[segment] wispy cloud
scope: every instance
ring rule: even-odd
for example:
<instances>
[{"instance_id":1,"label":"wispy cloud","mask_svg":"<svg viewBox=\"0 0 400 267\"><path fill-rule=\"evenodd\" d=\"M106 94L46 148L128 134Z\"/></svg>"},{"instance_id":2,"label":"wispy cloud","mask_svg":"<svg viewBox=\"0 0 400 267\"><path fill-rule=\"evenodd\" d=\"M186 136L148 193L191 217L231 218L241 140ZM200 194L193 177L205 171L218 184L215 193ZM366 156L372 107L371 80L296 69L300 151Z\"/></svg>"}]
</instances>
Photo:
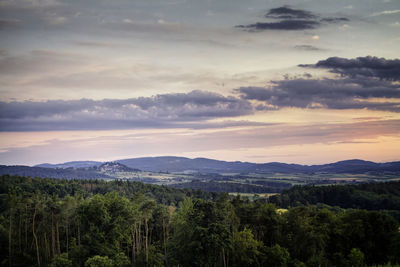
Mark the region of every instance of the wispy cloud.
<instances>
[{"instance_id":1,"label":"wispy cloud","mask_svg":"<svg viewBox=\"0 0 400 267\"><path fill-rule=\"evenodd\" d=\"M111 133L94 137L90 133L84 138L80 134L78 138L58 139L53 138L41 144L27 147L11 148L4 148L4 152L0 152L0 163L31 163L36 164L46 162L59 162L71 160L82 160L93 159L114 160L119 158L149 155L180 155L187 153L192 153L196 156L203 155L210 157L210 151L216 152L221 151L222 159L233 152L232 160L243 159L242 154L253 149L261 149L262 154L275 148L282 153L287 146L302 146L294 148L293 152L297 154L309 153L313 145L325 144L327 151L335 152L330 145L345 143L355 145L360 142L368 142L372 144L375 138L382 136L399 136L400 120L389 120L385 121L374 121L351 123L329 123L298 125L286 125L288 124L251 127L240 129L190 130L182 129L150 131L142 130L124 134Z\"/></svg>"},{"instance_id":2,"label":"wispy cloud","mask_svg":"<svg viewBox=\"0 0 400 267\"><path fill-rule=\"evenodd\" d=\"M329 17L325 18L322 18L321 20L322 22L337 23L342 22L346 22L351 21L347 18L343 17Z\"/></svg>"},{"instance_id":3,"label":"wispy cloud","mask_svg":"<svg viewBox=\"0 0 400 267\"><path fill-rule=\"evenodd\" d=\"M19 25L21 21L17 19L0 19L0 30L1 30L14 27Z\"/></svg>"},{"instance_id":4,"label":"wispy cloud","mask_svg":"<svg viewBox=\"0 0 400 267\"><path fill-rule=\"evenodd\" d=\"M293 47L296 48L294 49L309 51L323 51L323 49L310 45L297 45Z\"/></svg>"},{"instance_id":5,"label":"wispy cloud","mask_svg":"<svg viewBox=\"0 0 400 267\"><path fill-rule=\"evenodd\" d=\"M56 0L4 0L0 2L0 7L5 8L38 8L49 7L58 6L62 4L58 1Z\"/></svg>"},{"instance_id":6,"label":"wispy cloud","mask_svg":"<svg viewBox=\"0 0 400 267\"><path fill-rule=\"evenodd\" d=\"M374 12L376 13L371 14L371 16L377 16L386 15L390 15L400 13L400 12L399 8L398 10L387 10L379 12Z\"/></svg>"}]
</instances>

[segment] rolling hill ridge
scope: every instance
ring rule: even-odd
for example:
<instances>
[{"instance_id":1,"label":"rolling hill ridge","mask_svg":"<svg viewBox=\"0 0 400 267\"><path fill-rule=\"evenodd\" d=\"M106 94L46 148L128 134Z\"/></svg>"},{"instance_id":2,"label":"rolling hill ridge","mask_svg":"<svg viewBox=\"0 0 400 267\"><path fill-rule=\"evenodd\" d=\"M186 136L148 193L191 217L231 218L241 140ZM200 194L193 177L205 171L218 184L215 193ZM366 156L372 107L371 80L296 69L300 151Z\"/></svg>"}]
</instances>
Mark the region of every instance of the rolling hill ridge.
<instances>
[{"instance_id":1,"label":"rolling hill ridge","mask_svg":"<svg viewBox=\"0 0 400 267\"><path fill-rule=\"evenodd\" d=\"M117 160L114 162L122 164L130 168L146 171L157 172L189 172L212 173L247 173L251 172L260 173L352 173L356 174L365 173L382 173L387 172L396 173L400 173L400 161L383 163L378 163L356 159L341 161L333 163L318 165L311 165L289 164L277 162L263 163L255 163L236 161L232 162L216 160L205 158L196 158L192 159L183 157L164 156L166 157L148 157L125 159ZM39 164L34 167L57 168L69 168L71 167L76 169L84 167L99 166L103 164L102 162L90 161L76 161L59 164Z\"/></svg>"}]
</instances>

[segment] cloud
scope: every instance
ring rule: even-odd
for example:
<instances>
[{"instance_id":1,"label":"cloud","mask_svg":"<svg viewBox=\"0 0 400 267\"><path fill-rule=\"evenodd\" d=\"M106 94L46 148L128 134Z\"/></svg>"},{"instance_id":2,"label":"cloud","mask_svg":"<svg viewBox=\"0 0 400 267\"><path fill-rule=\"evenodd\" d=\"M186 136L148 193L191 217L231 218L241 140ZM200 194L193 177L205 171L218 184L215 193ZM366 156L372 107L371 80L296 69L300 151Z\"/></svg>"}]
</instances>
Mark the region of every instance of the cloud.
<instances>
[{"instance_id":1,"label":"cloud","mask_svg":"<svg viewBox=\"0 0 400 267\"><path fill-rule=\"evenodd\" d=\"M400 59L388 59L368 56L366 57L360 57L353 59L349 59L337 57L331 57L325 60L318 61L316 64L308 65L298 65L302 67L306 67L323 68L328 69L332 72L348 77L367 77L391 80L394 81L400 81Z\"/></svg>"},{"instance_id":2,"label":"cloud","mask_svg":"<svg viewBox=\"0 0 400 267\"><path fill-rule=\"evenodd\" d=\"M238 25L235 27L239 28L243 28L248 29L251 31L273 30L303 30L314 29L318 27L320 23L316 21L304 20L281 20L283 21L275 22L258 22L254 24L246 25Z\"/></svg>"},{"instance_id":3,"label":"cloud","mask_svg":"<svg viewBox=\"0 0 400 267\"><path fill-rule=\"evenodd\" d=\"M8 28L12 28L19 25L21 21L16 19L0 19L0 30L6 29Z\"/></svg>"},{"instance_id":4,"label":"cloud","mask_svg":"<svg viewBox=\"0 0 400 267\"><path fill-rule=\"evenodd\" d=\"M387 11L378 12L371 14L371 16L375 16L386 15L390 15L400 13L400 10L385 10Z\"/></svg>"},{"instance_id":5,"label":"cloud","mask_svg":"<svg viewBox=\"0 0 400 267\"><path fill-rule=\"evenodd\" d=\"M0 58L0 76L7 75L13 76L17 74L20 80L22 75L26 75L50 73L56 69L62 66L65 70L68 67L74 67L75 70L89 61L85 55L69 53L57 52L46 50L34 50L27 54L14 55L10 55Z\"/></svg>"},{"instance_id":6,"label":"cloud","mask_svg":"<svg viewBox=\"0 0 400 267\"><path fill-rule=\"evenodd\" d=\"M256 107L257 110L274 110L289 107L315 109L319 108L336 109L360 109L381 110L395 112L400 112L400 91L397 86L390 82L373 79L355 79L351 78L339 79L300 79L296 78L277 81L273 81L271 87L242 87L236 90L244 100L255 100L264 102Z\"/></svg>"},{"instance_id":7,"label":"cloud","mask_svg":"<svg viewBox=\"0 0 400 267\"><path fill-rule=\"evenodd\" d=\"M317 47L310 45L297 45L293 47L300 50L311 51L320 51L324 50Z\"/></svg>"},{"instance_id":8,"label":"cloud","mask_svg":"<svg viewBox=\"0 0 400 267\"><path fill-rule=\"evenodd\" d=\"M2 0L4 1L0 2L0 7L5 8L40 8L58 6L62 4L58 1L54 0Z\"/></svg>"},{"instance_id":9,"label":"cloud","mask_svg":"<svg viewBox=\"0 0 400 267\"><path fill-rule=\"evenodd\" d=\"M180 125L178 124L173 125L179 128L183 127L195 130L210 129L220 129L238 127L242 128L243 127L260 127L265 126L277 125L280 123L268 123L258 122L243 120L238 121L236 120L223 120L225 121L217 122L204 121L196 122L186 122Z\"/></svg>"},{"instance_id":10,"label":"cloud","mask_svg":"<svg viewBox=\"0 0 400 267\"><path fill-rule=\"evenodd\" d=\"M252 32L267 30L284 30L293 31L308 30L315 29L327 23L337 23L347 21L350 19L343 17L330 17L322 18L318 15L306 10L294 9L289 6L284 6L276 8L270 9L265 16L264 18L276 20L273 22L257 22L253 24L243 25L238 25L234 27L241 28L246 30Z\"/></svg>"},{"instance_id":11,"label":"cloud","mask_svg":"<svg viewBox=\"0 0 400 267\"><path fill-rule=\"evenodd\" d=\"M101 47L99 48L108 47L113 47L118 46L115 44L110 42L110 43L105 42L101 42L85 41L77 41L73 43L79 46L90 47Z\"/></svg>"},{"instance_id":12,"label":"cloud","mask_svg":"<svg viewBox=\"0 0 400 267\"><path fill-rule=\"evenodd\" d=\"M40 29L44 26L58 27L67 23L72 16L77 13L73 9L74 4L66 3L62 3L58 1L52 0L4 0L0 2L0 11L2 11L10 17L23 18L23 22L18 22L24 29L35 30Z\"/></svg>"},{"instance_id":13,"label":"cloud","mask_svg":"<svg viewBox=\"0 0 400 267\"><path fill-rule=\"evenodd\" d=\"M307 79L295 77L271 82L271 86L267 87L242 87L234 91L240 94L241 99L263 102L256 105L256 110L275 110L287 107L306 108L313 109L317 108L338 109L365 109L387 111L400 113L400 87L398 82L400 79L400 59L395 59L391 60L383 58L367 56L369 57L360 57L353 59L334 57L319 61L315 64L303 65L298 65L301 67L322 68L327 69L331 72L340 74L340 77L333 78L311 79L311 76Z\"/></svg>"},{"instance_id":14,"label":"cloud","mask_svg":"<svg viewBox=\"0 0 400 267\"><path fill-rule=\"evenodd\" d=\"M316 15L309 11L297 9L293 9L288 6L281 6L283 7L274 8L269 10L269 11L265 16L266 18L283 19L313 19L317 17Z\"/></svg>"},{"instance_id":15,"label":"cloud","mask_svg":"<svg viewBox=\"0 0 400 267\"><path fill-rule=\"evenodd\" d=\"M56 14L48 14L45 18L46 21L51 25L58 25L66 23L68 20L67 18L63 16L59 16Z\"/></svg>"},{"instance_id":16,"label":"cloud","mask_svg":"<svg viewBox=\"0 0 400 267\"><path fill-rule=\"evenodd\" d=\"M344 22L348 22L349 20L348 18L342 17L328 17L326 18L322 18L321 21L324 22L333 23Z\"/></svg>"},{"instance_id":17,"label":"cloud","mask_svg":"<svg viewBox=\"0 0 400 267\"><path fill-rule=\"evenodd\" d=\"M211 119L236 117L253 113L253 108L247 100L232 97L228 97L215 93L203 91L194 91L187 93L157 95L152 97L143 97L127 99L106 99L97 101L88 99L74 100L51 100L44 102L25 101L21 102L0 102L0 131L18 131L75 130L118 129L151 128L180 127L190 127L190 123L203 122Z\"/></svg>"}]
</instances>

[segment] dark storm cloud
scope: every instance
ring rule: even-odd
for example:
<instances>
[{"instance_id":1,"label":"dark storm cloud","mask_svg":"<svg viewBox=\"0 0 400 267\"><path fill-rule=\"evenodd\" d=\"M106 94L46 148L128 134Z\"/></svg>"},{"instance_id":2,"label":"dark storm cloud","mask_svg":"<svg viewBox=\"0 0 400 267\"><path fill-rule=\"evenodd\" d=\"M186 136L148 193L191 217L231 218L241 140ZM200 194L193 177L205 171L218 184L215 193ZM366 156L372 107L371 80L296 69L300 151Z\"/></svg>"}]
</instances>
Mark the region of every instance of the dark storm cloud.
<instances>
[{"instance_id":1,"label":"dark storm cloud","mask_svg":"<svg viewBox=\"0 0 400 267\"><path fill-rule=\"evenodd\" d=\"M237 25L236 28L242 28L246 30L251 32L267 30L286 30L290 31L297 30L306 30L315 29L327 23L337 23L347 21L350 19L343 17L330 17L322 18L315 14L310 11L298 9L294 9L288 6L281 6L283 7L274 8L269 10L265 17L266 18L276 20L273 22L257 22L253 24L243 25Z\"/></svg>"},{"instance_id":2,"label":"dark storm cloud","mask_svg":"<svg viewBox=\"0 0 400 267\"><path fill-rule=\"evenodd\" d=\"M258 110L269 110L278 109L286 107L307 108L349 109L361 109L382 110L396 112L400 112L400 105L398 101L389 100L391 99L400 100L400 93L399 86L387 81L372 79L361 79L347 78L343 79L324 79L320 80L314 79L289 79L272 82L272 86L268 87L243 87L236 90L244 100L258 100L266 104L260 104L255 108Z\"/></svg>"},{"instance_id":3,"label":"dark storm cloud","mask_svg":"<svg viewBox=\"0 0 400 267\"><path fill-rule=\"evenodd\" d=\"M152 128L174 127L185 127L185 123L191 123L204 121L217 118L226 118L247 115L253 113L253 108L247 100L231 97L226 97L215 93L202 91L194 91L187 93L158 95L151 97L141 97L121 100L117 99L93 100L87 99L64 101L66 100L51 100L44 102L25 101L21 102L0 102L0 131L36 131L45 130L124 129L154 127Z\"/></svg>"},{"instance_id":4,"label":"dark storm cloud","mask_svg":"<svg viewBox=\"0 0 400 267\"><path fill-rule=\"evenodd\" d=\"M283 19L313 19L317 17L316 15L309 11L297 9L293 9L288 6L281 6L283 7L274 8L269 10L269 11L265 16L266 18Z\"/></svg>"},{"instance_id":5,"label":"dark storm cloud","mask_svg":"<svg viewBox=\"0 0 400 267\"><path fill-rule=\"evenodd\" d=\"M274 30L302 30L313 29L317 28L320 24L320 23L316 21L306 20L281 20L283 21L275 22L259 22L254 24L246 25L239 25L235 27L239 28L243 28L247 29L251 31Z\"/></svg>"},{"instance_id":6,"label":"dark storm cloud","mask_svg":"<svg viewBox=\"0 0 400 267\"><path fill-rule=\"evenodd\" d=\"M400 59L394 59L392 60L388 59L369 56L365 57L360 57L353 59L349 59L337 57L331 57L325 60L318 61L316 64L310 65L298 65L304 67L309 67L322 68L329 69L331 72L350 77L371 77L396 81L400 81Z\"/></svg>"}]
</instances>

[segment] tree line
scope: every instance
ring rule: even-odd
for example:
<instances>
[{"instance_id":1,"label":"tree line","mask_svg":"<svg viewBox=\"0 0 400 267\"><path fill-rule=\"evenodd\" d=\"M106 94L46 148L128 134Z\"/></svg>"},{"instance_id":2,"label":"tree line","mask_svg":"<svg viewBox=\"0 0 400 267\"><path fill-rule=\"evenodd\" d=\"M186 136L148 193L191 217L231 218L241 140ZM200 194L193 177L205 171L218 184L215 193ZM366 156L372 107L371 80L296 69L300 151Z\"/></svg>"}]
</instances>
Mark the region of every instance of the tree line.
<instances>
[{"instance_id":1,"label":"tree line","mask_svg":"<svg viewBox=\"0 0 400 267\"><path fill-rule=\"evenodd\" d=\"M353 210L316 206L301 206L283 210L271 203L251 202L238 196L232 197L226 194L214 194L202 192L180 190L159 186L128 182L76 181L5 176L0 178L0 257L2 266L153 266L358 266L400 263L400 235L398 222L388 215L379 211Z\"/></svg>"},{"instance_id":2,"label":"tree line","mask_svg":"<svg viewBox=\"0 0 400 267\"><path fill-rule=\"evenodd\" d=\"M280 195L274 195L269 198L270 202L284 208L293 207L303 205L314 205L320 203L326 204L332 206L338 206L347 209L358 209L377 210L384 211L390 214L400 222L400 182L391 181L393 182L373 183L369 183L350 185L309 186L295 186L287 190L282 191Z\"/></svg>"}]
</instances>

